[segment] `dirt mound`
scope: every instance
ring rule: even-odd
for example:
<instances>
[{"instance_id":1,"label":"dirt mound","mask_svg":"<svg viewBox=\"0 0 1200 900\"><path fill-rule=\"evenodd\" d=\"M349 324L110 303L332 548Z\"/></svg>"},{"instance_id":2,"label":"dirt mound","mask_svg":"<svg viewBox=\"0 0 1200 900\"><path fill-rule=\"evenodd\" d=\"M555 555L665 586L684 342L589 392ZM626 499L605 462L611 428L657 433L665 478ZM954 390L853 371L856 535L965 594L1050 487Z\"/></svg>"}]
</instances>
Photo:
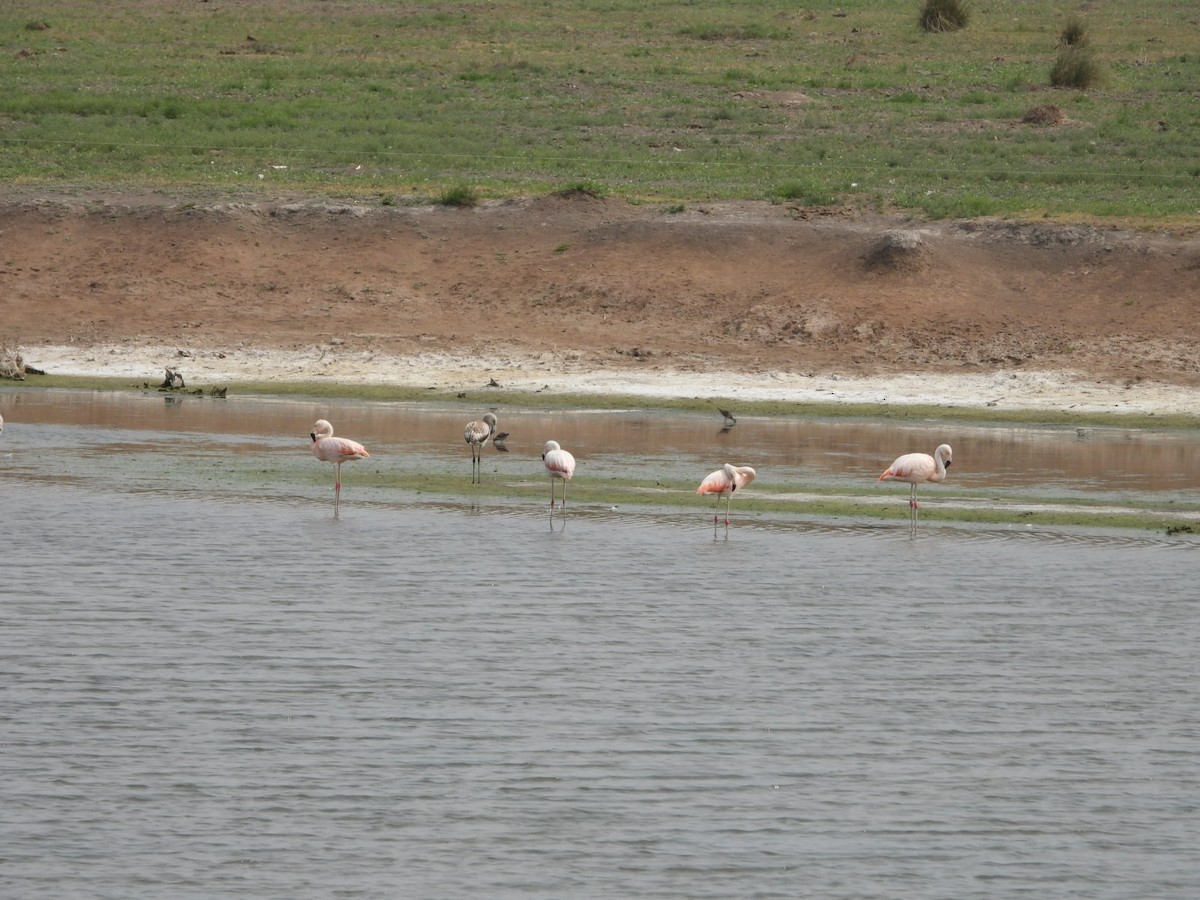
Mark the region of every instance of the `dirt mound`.
<instances>
[{"instance_id":1,"label":"dirt mound","mask_svg":"<svg viewBox=\"0 0 1200 900\"><path fill-rule=\"evenodd\" d=\"M885 232L875 243L865 256L865 263L868 270L879 271L894 271L908 273L916 273L930 266L929 254L924 241L918 232L901 230Z\"/></svg>"},{"instance_id":2,"label":"dirt mound","mask_svg":"<svg viewBox=\"0 0 1200 900\"><path fill-rule=\"evenodd\" d=\"M1026 112L1022 118L1022 122L1030 124L1043 125L1061 125L1067 121L1067 117L1061 108L1054 105L1044 105L1032 108Z\"/></svg>"}]
</instances>

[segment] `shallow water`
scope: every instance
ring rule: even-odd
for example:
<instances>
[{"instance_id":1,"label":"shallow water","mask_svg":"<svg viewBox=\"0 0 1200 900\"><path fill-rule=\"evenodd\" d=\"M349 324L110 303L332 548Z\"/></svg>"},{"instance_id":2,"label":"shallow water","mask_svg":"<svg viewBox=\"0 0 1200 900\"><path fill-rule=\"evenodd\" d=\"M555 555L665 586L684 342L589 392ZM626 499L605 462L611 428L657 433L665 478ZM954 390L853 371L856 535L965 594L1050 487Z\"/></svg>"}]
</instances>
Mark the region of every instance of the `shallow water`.
<instances>
[{"instance_id":1,"label":"shallow water","mask_svg":"<svg viewBox=\"0 0 1200 900\"><path fill-rule=\"evenodd\" d=\"M651 410L605 411L506 410L481 404L477 411L427 404L247 398L225 401L193 396L78 391L0 390L0 409L11 421L3 450L56 433L32 426L69 426L68 443L78 440L137 458L121 465L131 479L167 464L176 483L187 480L173 456L225 456L235 469L239 459L255 457L311 471L311 461L303 454L314 419L332 418L338 433L360 440L373 450L377 470L407 473L415 486L423 473L470 472L469 453L461 438L464 423L490 409L499 414L499 431L510 433L507 455L487 451L484 470L497 477L542 477L539 454L545 440L555 438L580 459L580 475L699 479L726 461L760 468L756 490L869 485L898 454L914 451L930 452L941 442L952 443L955 454L950 481L929 491L960 494L1074 497L1200 505L1200 431L950 424L926 422L739 417L737 426L722 429L722 416L674 414ZM879 496L904 496L905 485L881 486ZM55 460L54 469L75 464L70 460Z\"/></svg>"},{"instance_id":2,"label":"shallow water","mask_svg":"<svg viewBox=\"0 0 1200 900\"><path fill-rule=\"evenodd\" d=\"M0 895L18 897L889 897L1192 898L1200 888L1200 690L1196 682L1198 543L1154 535L929 527L914 540L892 522L849 526L765 516L736 517L727 542L691 510L571 509L553 533L541 503L430 499L399 488L359 487L347 465L341 519L330 516L328 472L307 454L305 430L319 414L379 448L377 465L470 467L460 441L462 412L289 401L164 404L160 398L62 397L74 413L1 393L0 501L7 523L0 637ZM705 473L715 439L787 446L764 425L718 436L709 420L540 414L508 417L522 426L511 454L488 456L493 475L531 465L543 437L564 435L594 467L619 471L638 459ZM1073 436L1033 432L1031 457L1059 459ZM836 480L816 448L778 468ZM1148 436L1149 454L1195 453L1184 439ZM1085 477L1091 492L1130 490ZM1139 497L1156 491L1150 472L1136 483Z\"/></svg>"}]
</instances>

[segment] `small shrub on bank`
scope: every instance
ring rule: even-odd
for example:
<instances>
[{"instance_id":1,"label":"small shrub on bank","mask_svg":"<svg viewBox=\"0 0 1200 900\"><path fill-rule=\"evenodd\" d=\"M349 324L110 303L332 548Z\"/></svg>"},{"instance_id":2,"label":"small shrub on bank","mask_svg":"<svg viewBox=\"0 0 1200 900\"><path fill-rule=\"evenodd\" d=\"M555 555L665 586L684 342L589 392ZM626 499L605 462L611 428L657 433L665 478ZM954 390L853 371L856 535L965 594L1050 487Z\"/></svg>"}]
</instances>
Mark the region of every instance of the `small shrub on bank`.
<instances>
[{"instance_id":1,"label":"small shrub on bank","mask_svg":"<svg viewBox=\"0 0 1200 900\"><path fill-rule=\"evenodd\" d=\"M609 192L607 186L597 182L586 180L569 184L555 191L556 196L566 199L585 198L602 199L608 196Z\"/></svg>"},{"instance_id":2,"label":"small shrub on bank","mask_svg":"<svg viewBox=\"0 0 1200 900\"><path fill-rule=\"evenodd\" d=\"M473 207L479 203L479 192L471 185L458 185L449 188L437 198L437 204L455 207Z\"/></svg>"},{"instance_id":3,"label":"small shrub on bank","mask_svg":"<svg viewBox=\"0 0 1200 900\"><path fill-rule=\"evenodd\" d=\"M923 0L919 17L919 23L922 30L927 33L952 32L966 28L971 14L963 0Z\"/></svg>"},{"instance_id":4,"label":"small shrub on bank","mask_svg":"<svg viewBox=\"0 0 1200 900\"><path fill-rule=\"evenodd\" d=\"M1103 75L1102 68L1091 48L1085 45L1067 45L1061 47L1050 72L1050 84L1054 87L1073 88L1082 90L1097 86L1102 81Z\"/></svg>"}]
</instances>

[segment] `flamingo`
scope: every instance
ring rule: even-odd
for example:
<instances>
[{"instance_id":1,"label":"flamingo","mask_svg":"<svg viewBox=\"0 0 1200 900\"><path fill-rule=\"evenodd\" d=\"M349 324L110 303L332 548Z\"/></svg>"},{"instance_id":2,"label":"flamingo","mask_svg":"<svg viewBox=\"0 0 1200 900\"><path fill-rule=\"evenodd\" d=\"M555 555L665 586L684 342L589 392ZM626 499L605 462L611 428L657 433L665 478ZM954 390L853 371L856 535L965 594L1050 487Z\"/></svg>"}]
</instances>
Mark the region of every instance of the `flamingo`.
<instances>
[{"instance_id":1,"label":"flamingo","mask_svg":"<svg viewBox=\"0 0 1200 900\"><path fill-rule=\"evenodd\" d=\"M316 422L310 435L313 455L319 460L333 463L335 467L335 517L339 516L340 492L341 487L340 476L340 466L344 461L366 458L370 455L363 445L350 439L334 436L333 426L327 420L321 419Z\"/></svg>"},{"instance_id":2,"label":"flamingo","mask_svg":"<svg viewBox=\"0 0 1200 900\"><path fill-rule=\"evenodd\" d=\"M714 536L719 519L719 504L722 496L727 496L727 510L725 519L726 531L728 531L730 506L734 492L752 482L756 477L756 470L748 466L736 466L726 463L723 467L709 474L698 487L697 494L702 495L713 493L717 494L714 516Z\"/></svg>"},{"instance_id":3,"label":"flamingo","mask_svg":"<svg viewBox=\"0 0 1200 900\"><path fill-rule=\"evenodd\" d=\"M571 453L561 448L557 441L552 440L545 442L542 458L550 478L551 494L551 512L555 504L555 479L563 480L563 487L562 508L565 509L566 501L566 482L572 478L575 470L576 463L575 459Z\"/></svg>"},{"instance_id":4,"label":"flamingo","mask_svg":"<svg viewBox=\"0 0 1200 900\"><path fill-rule=\"evenodd\" d=\"M917 487L923 483L938 483L944 481L952 461L952 448L947 444L942 444L936 448L933 456L922 453L911 453L900 456L879 477L878 481L901 481L910 483L910 518L911 528L915 529L918 517Z\"/></svg>"},{"instance_id":5,"label":"flamingo","mask_svg":"<svg viewBox=\"0 0 1200 900\"><path fill-rule=\"evenodd\" d=\"M2 415L0 415L0 433L4 432L3 431L4 420Z\"/></svg>"},{"instance_id":6,"label":"flamingo","mask_svg":"<svg viewBox=\"0 0 1200 900\"><path fill-rule=\"evenodd\" d=\"M496 432L497 424L497 417L491 413L485 413L480 421L473 421L467 424L464 430L464 437L472 452L472 484L481 482L482 450Z\"/></svg>"}]
</instances>

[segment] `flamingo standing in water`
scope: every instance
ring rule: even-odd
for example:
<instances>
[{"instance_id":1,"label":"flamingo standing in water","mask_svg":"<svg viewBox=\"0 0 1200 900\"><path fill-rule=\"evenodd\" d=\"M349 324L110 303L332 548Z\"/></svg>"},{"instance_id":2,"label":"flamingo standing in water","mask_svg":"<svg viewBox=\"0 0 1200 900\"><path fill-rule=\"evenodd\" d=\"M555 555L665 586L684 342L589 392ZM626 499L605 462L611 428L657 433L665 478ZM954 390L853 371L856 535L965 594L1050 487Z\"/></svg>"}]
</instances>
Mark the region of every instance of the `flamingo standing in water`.
<instances>
[{"instance_id":1,"label":"flamingo standing in water","mask_svg":"<svg viewBox=\"0 0 1200 900\"><path fill-rule=\"evenodd\" d=\"M472 452L472 484L480 483L481 479L482 450L495 433L497 426L497 417L491 413L485 413L480 421L473 421L467 424L464 430L464 437Z\"/></svg>"},{"instance_id":2,"label":"flamingo standing in water","mask_svg":"<svg viewBox=\"0 0 1200 900\"><path fill-rule=\"evenodd\" d=\"M717 494L714 516L714 538L719 520L719 503L723 495L727 498L727 509L725 518L726 534L728 533L730 506L734 492L752 482L756 477L756 471L748 466L734 466L727 463L721 468L709 474L698 487L697 494L702 495L713 493Z\"/></svg>"},{"instance_id":3,"label":"flamingo standing in water","mask_svg":"<svg viewBox=\"0 0 1200 900\"><path fill-rule=\"evenodd\" d=\"M3 431L3 426L4 422L3 417L4 416L0 415L0 433L4 432Z\"/></svg>"},{"instance_id":4,"label":"flamingo standing in water","mask_svg":"<svg viewBox=\"0 0 1200 900\"><path fill-rule=\"evenodd\" d=\"M368 458L370 454L360 443L346 438L335 437L333 427L327 420L321 419L316 422L310 435L313 455L319 460L333 463L335 467L335 517L339 516L340 492L341 487L340 474L340 466L345 461Z\"/></svg>"},{"instance_id":5,"label":"flamingo standing in water","mask_svg":"<svg viewBox=\"0 0 1200 900\"><path fill-rule=\"evenodd\" d=\"M552 514L555 503L555 481L560 479L563 483L562 507L565 511L566 501L566 484L573 476L576 465L575 459L571 453L561 448L557 441L550 440L545 443L542 458L550 478L551 494L551 501L550 505Z\"/></svg>"},{"instance_id":6,"label":"flamingo standing in water","mask_svg":"<svg viewBox=\"0 0 1200 900\"><path fill-rule=\"evenodd\" d=\"M901 481L910 483L910 529L915 530L918 518L917 487L923 483L938 483L944 481L952 461L952 448L947 444L942 444L936 448L933 456L923 453L911 453L900 456L879 477L878 481Z\"/></svg>"}]
</instances>

